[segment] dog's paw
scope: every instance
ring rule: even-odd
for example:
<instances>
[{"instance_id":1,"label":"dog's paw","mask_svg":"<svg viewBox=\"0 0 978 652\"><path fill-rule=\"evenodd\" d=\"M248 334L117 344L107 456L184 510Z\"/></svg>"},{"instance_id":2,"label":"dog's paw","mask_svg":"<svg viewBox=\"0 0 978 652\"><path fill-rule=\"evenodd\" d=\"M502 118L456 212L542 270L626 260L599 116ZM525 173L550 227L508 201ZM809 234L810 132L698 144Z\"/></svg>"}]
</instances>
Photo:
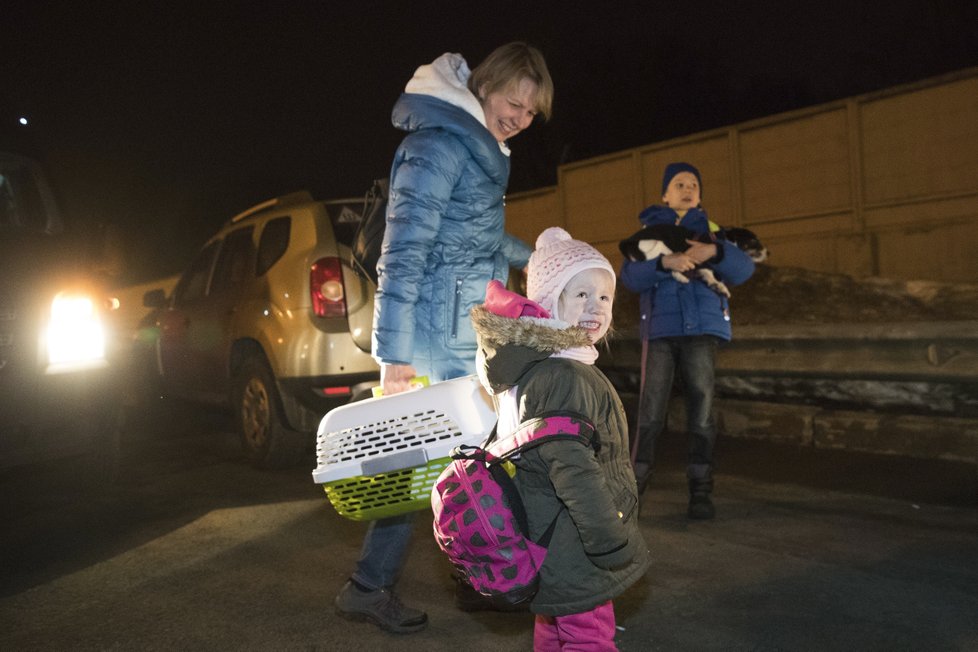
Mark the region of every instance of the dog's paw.
<instances>
[{"instance_id":1,"label":"dog's paw","mask_svg":"<svg viewBox=\"0 0 978 652\"><path fill-rule=\"evenodd\" d=\"M711 269L697 269L698 274L710 289L725 297L730 298L731 294L727 286L716 278Z\"/></svg>"}]
</instances>

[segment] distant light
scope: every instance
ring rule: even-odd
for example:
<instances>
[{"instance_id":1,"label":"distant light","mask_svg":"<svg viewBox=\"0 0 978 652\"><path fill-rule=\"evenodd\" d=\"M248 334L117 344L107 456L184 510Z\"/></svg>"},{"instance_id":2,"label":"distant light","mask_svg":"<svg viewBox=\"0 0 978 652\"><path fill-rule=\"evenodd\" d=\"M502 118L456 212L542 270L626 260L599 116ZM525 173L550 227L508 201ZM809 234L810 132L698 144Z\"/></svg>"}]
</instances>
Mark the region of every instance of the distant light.
<instances>
[{"instance_id":1,"label":"distant light","mask_svg":"<svg viewBox=\"0 0 978 652\"><path fill-rule=\"evenodd\" d=\"M19 123L24 126L27 126L28 124L28 119L25 117L20 117L19 119Z\"/></svg>"}]
</instances>

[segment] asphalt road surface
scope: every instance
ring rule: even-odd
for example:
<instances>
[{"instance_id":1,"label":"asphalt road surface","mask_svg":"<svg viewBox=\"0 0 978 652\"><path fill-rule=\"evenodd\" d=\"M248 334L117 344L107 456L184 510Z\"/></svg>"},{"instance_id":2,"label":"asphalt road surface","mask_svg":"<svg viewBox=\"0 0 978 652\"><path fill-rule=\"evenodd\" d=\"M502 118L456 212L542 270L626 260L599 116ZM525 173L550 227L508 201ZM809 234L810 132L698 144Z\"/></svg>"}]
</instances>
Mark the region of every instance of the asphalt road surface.
<instances>
[{"instance_id":1,"label":"asphalt road surface","mask_svg":"<svg viewBox=\"0 0 978 652\"><path fill-rule=\"evenodd\" d=\"M431 625L418 635L396 636L335 616L331 601L355 562L365 525L338 517L311 478L313 458L302 468L272 473L253 470L243 463L229 425L220 416L174 408L163 421L126 432L119 481L107 489L82 485L72 461L20 469L0 475L2 585L0 589L0 650L417 650L434 651L531 650L532 618L529 614L464 613L454 609L447 564L432 541L428 514L420 512L410 562L398 589L406 602L426 608ZM731 440L719 442L715 522L687 521L680 447L674 436L643 504L641 523L655 561L645 580L616 601L620 650L978 650L978 519L975 466L812 451Z\"/></svg>"}]
</instances>

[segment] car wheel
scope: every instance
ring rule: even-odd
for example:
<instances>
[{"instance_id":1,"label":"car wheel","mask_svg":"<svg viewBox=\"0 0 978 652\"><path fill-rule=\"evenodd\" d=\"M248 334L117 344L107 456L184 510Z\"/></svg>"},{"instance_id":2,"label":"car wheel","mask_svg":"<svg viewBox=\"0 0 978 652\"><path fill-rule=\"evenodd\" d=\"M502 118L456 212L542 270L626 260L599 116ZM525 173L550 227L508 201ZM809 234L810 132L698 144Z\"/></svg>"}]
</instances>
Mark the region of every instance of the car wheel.
<instances>
[{"instance_id":1,"label":"car wheel","mask_svg":"<svg viewBox=\"0 0 978 652\"><path fill-rule=\"evenodd\" d=\"M284 418L284 413L273 375L267 364L261 358L250 358L244 362L234 380L234 404L235 418L243 449L250 463L257 468L271 469L288 467L298 463L306 451L306 436L288 427Z\"/></svg>"}]
</instances>

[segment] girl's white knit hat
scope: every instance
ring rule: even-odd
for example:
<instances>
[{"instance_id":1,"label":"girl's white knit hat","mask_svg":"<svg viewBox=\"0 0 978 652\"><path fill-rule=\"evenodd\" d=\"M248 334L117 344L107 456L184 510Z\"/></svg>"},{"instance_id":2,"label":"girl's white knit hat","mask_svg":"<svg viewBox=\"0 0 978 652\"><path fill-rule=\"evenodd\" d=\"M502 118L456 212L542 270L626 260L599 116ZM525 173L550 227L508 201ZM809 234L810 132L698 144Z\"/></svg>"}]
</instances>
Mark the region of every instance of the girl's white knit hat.
<instances>
[{"instance_id":1,"label":"girl's white knit hat","mask_svg":"<svg viewBox=\"0 0 978 652\"><path fill-rule=\"evenodd\" d=\"M575 239L566 231L559 227L550 227L542 232L537 239L536 248L529 259L527 278L527 296L548 311L556 318L561 318L557 311L560 294L572 278L577 274L588 269L597 268L606 270L611 274L612 280L616 278L615 270L607 259L591 245Z\"/></svg>"}]
</instances>

